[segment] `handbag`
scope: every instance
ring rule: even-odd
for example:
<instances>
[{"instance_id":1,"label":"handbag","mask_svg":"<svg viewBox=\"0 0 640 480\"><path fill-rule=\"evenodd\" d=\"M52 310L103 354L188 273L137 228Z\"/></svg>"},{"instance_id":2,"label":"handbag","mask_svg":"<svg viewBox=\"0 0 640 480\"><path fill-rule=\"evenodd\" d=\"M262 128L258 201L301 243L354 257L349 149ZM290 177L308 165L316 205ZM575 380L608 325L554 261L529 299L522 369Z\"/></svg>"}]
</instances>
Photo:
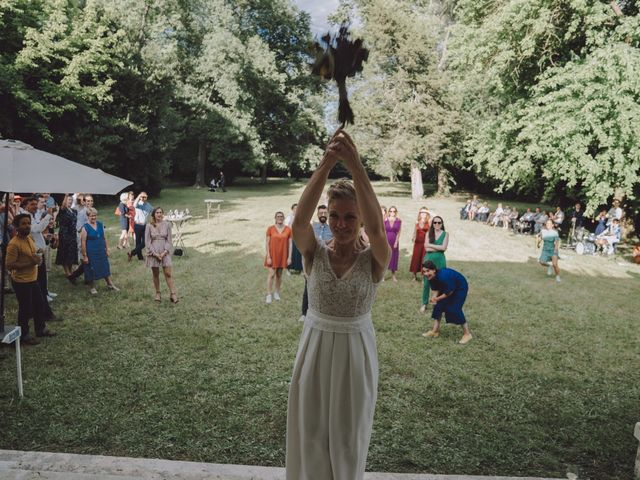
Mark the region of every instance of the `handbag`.
<instances>
[{"instance_id":1,"label":"handbag","mask_svg":"<svg viewBox=\"0 0 640 480\"><path fill-rule=\"evenodd\" d=\"M174 249L173 255L178 256L182 256L183 254L183 250L179 248L175 248L177 249Z\"/></svg>"}]
</instances>

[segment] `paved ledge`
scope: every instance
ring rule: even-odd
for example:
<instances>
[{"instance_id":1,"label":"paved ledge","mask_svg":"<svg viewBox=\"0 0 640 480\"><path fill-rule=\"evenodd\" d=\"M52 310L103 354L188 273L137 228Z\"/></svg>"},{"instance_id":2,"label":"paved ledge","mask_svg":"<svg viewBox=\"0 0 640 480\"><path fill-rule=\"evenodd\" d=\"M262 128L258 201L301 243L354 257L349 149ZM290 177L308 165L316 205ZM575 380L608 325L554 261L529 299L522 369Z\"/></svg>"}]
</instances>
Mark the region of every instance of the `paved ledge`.
<instances>
[{"instance_id":1,"label":"paved ledge","mask_svg":"<svg viewBox=\"0 0 640 480\"><path fill-rule=\"evenodd\" d=\"M188 462L164 460L55 453L0 450L0 480L179 480L285 480L284 468ZM367 473L364 480L560 480L529 477L498 477L454 475L406 474L382 473Z\"/></svg>"}]
</instances>

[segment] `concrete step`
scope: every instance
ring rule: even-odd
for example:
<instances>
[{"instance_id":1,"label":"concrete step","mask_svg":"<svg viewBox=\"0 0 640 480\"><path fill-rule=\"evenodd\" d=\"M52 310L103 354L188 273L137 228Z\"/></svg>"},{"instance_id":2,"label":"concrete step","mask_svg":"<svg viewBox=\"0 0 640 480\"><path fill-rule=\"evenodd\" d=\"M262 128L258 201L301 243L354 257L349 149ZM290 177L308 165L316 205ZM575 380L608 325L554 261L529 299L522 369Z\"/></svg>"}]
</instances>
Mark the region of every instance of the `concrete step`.
<instances>
[{"instance_id":1,"label":"concrete step","mask_svg":"<svg viewBox=\"0 0 640 480\"><path fill-rule=\"evenodd\" d=\"M205 463L151 459L39 452L30 452L7 450L0 450L0 480L285 480L284 468ZM364 475L366 480L560 480L528 477L497 477L454 475L368 473Z\"/></svg>"}]
</instances>

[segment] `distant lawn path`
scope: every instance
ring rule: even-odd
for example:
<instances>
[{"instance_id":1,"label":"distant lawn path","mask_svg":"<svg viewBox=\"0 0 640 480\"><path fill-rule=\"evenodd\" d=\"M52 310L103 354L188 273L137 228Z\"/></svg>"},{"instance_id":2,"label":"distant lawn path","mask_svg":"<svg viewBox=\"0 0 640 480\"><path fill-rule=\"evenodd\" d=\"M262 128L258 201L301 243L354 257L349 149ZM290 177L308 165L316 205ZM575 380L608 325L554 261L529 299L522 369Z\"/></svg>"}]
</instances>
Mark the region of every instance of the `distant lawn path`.
<instances>
[{"instance_id":1,"label":"distant lawn path","mask_svg":"<svg viewBox=\"0 0 640 480\"><path fill-rule=\"evenodd\" d=\"M396 206L402 219L400 283L382 283L373 312L380 357L380 388L367 470L383 471L564 477L567 472L598 479L631 478L636 447L632 429L640 417L640 369L638 365L640 268L621 259L581 257L567 251L561 263L563 283L557 285L537 263L533 239L457 219L462 198L410 200L407 184L376 183L382 204ZM102 284L95 299L82 287L68 285L57 267L50 274L51 289L59 294L53 305L66 322L52 325L61 335L23 352L26 398L20 403L16 397L13 353L0 364L0 448L146 457L243 464L283 465L287 390L301 325L297 321L304 280L298 276L285 277L282 301L265 306L264 234L277 209L287 213L304 186L276 180L263 187L246 181L221 194L186 188L168 188L150 202L168 209L189 209L197 216L185 229L187 256L173 260L180 303L173 307L163 284L163 304L154 304L150 273L136 260L128 264L124 252L115 250L118 230L112 204L101 206L99 218L109 226L114 280L122 292L107 292ZM411 234L418 209L424 205L443 216L451 238L447 257L450 265L464 273L471 283L466 311L475 337L468 346L458 346L459 329L446 326L440 338L430 342L419 335L428 326L428 316L419 314L421 288L408 274ZM209 220L204 219L204 198L224 199L221 215ZM8 320L15 319L15 298L9 297Z\"/></svg>"}]
</instances>

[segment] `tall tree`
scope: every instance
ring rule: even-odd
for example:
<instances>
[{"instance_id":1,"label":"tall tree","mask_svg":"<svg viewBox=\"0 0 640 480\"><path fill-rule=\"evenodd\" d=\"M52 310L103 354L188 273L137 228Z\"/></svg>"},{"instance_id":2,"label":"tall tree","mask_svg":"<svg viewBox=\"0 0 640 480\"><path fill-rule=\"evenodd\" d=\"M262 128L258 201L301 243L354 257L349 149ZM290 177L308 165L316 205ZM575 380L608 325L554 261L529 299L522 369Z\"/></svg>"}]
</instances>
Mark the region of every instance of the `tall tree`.
<instances>
[{"instance_id":1,"label":"tall tree","mask_svg":"<svg viewBox=\"0 0 640 480\"><path fill-rule=\"evenodd\" d=\"M457 80L454 86L462 93L468 161L478 174L495 182L499 191L510 190L527 193L546 199L568 196L585 200L590 212L616 192L631 196L640 179L636 126L640 109L637 78L639 35L637 12L624 5L617 14L608 2L551 0L478 2L458 1L454 8L459 21L454 31L451 73Z\"/></svg>"},{"instance_id":2,"label":"tall tree","mask_svg":"<svg viewBox=\"0 0 640 480\"><path fill-rule=\"evenodd\" d=\"M354 86L353 103L356 114L356 130L363 139L363 153L370 167L393 180L408 170L411 174L413 198L423 196L422 171L428 166L438 171L438 192L446 192L447 167L451 153L451 140L457 129L456 112L446 87L446 79L438 67L440 60L438 46L443 33L443 22L434 6L423 6L419 2L371 0L344 4L357 7L357 14L362 21L362 34L371 52L361 80Z\"/></svg>"}]
</instances>

